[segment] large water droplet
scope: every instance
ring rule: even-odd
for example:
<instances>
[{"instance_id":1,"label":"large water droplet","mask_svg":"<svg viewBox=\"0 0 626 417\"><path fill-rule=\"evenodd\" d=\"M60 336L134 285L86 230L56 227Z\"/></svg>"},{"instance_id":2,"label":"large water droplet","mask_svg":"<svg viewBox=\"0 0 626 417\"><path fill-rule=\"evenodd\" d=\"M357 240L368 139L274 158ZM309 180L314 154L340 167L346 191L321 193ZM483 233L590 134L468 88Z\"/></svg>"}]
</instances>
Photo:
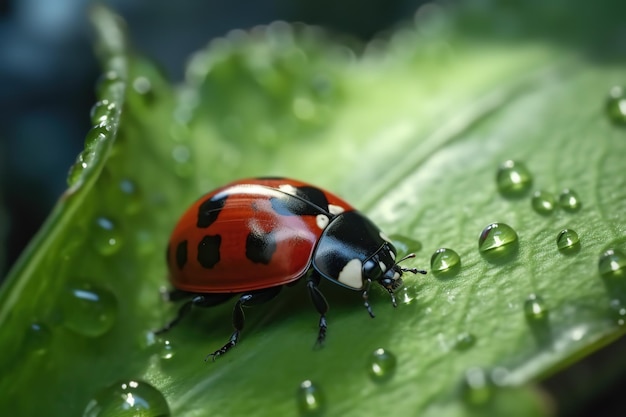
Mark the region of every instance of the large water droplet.
<instances>
[{"instance_id":1,"label":"large water droplet","mask_svg":"<svg viewBox=\"0 0 626 417\"><path fill-rule=\"evenodd\" d=\"M113 293L106 289L90 283L77 284L66 290L63 301L61 304L63 312L63 322L66 327L79 334L89 337L97 337L103 335L111 329L116 320L118 312L118 303L116 298Z\"/></svg>"},{"instance_id":2,"label":"large water droplet","mask_svg":"<svg viewBox=\"0 0 626 417\"><path fill-rule=\"evenodd\" d=\"M170 411L166 400L161 392L146 382L132 380L117 383L110 386L99 392L88 404L83 414L83 417L165 417L170 416Z\"/></svg>"},{"instance_id":3,"label":"large water droplet","mask_svg":"<svg viewBox=\"0 0 626 417\"><path fill-rule=\"evenodd\" d=\"M533 179L530 172L523 162L508 160L500 165L496 177L497 186L500 193L506 197L520 197L526 194L532 185Z\"/></svg>"},{"instance_id":4,"label":"large water droplet","mask_svg":"<svg viewBox=\"0 0 626 417\"><path fill-rule=\"evenodd\" d=\"M387 381L392 377L396 370L397 360L394 354L382 348L374 350L369 359L368 370L371 378L376 382L383 382Z\"/></svg>"},{"instance_id":5,"label":"large water droplet","mask_svg":"<svg viewBox=\"0 0 626 417\"><path fill-rule=\"evenodd\" d=\"M557 236L556 241L558 250L562 253L567 254L577 252L580 248L580 240L578 234L574 230L570 229L562 229Z\"/></svg>"},{"instance_id":6,"label":"large water droplet","mask_svg":"<svg viewBox=\"0 0 626 417\"><path fill-rule=\"evenodd\" d=\"M440 248L432 254L430 262L432 271L436 276L448 278L456 275L460 271L461 263L461 258L454 250L447 248Z\"/></svg>"},{"instance_id":7,"label":"large water droplet","mask_svg":"<svg viewBox=\"0 0 626 417\"><path fill-rule=\"evenodd\" d=\"M324 396L316 384L309 380L305 380L300 385L297 394L297 404L301 415L306 416L320 416L324 412L325 404Z\"/></svg>"},{"instance_id":8,"label":"large water droplet","mask_svg":"<svg viewBox=\"0 0 626 417\"><path fill-rule=\"evenodd\" d=\"M574 190L568 189L564 189L559 196L559 206L565 211L572 213L579 211L582 205L580 199L578 195Z\"/></svg>"},{"instance_id":9,"label":"large water droplet","mask_svg":"<svg viewBox=\"0 0 626 417\"><path fill-rule=\"evenodd\" d=\"M555 196L551 193L541 190L543 191L536 191L533 195L531 201L531 205L534 211L542 215L549 215L553 213L557 203Z\"/></svg>"},{"instance_id":10,"label":"large water droplet","mask_svg":"<svg viewBox=\"0 0 626 417\"><path fill-rule=\"evenodd\" d=\"M104 217L98 217L95 221L94 231L91 237L91 239L99 253L102 255L107 256L114 254L120 249L122 242L122 237L120 232L115 224L111 219Z\"/></svg>"},{"instance_id":11,"label":"large water droplet","mask_svg":"<svg viewBox=\"0 0 626 417\"><path fill-rule=\"evenodd\" d=\"M599 259L598 266L600 275L604 278L620 278L626 276L626 255L618 249L611 248L602 253Z\"/></svg>"},{"instance_id":12,"label":"large water droplet","mask_svg":"<svg viewBox=\"0 0 626 417\"><path fill-rule=\"evenodd\" d=\"M606 103L606 112L610 120L613 124L622 126L626 126L626 96L624 87L620 86L615 86L610 89L608 97Z\"/></svg>"},{"instance_id":13,"label":"large water droplet","mask_svg":"<svg viewBox=\"0 0 626 417\"><path fill-rule=\"evenodd\" d=\"M548 311L547 306L545 302L542 297L535 294L531 294L526 300L524 304L524 314L528 320L545 320L548 315Z\"/></svg>"},{"instance_id":14,"label":"large water droplet","mask_svg":"<svg viewBox=\"0 0 626 417\"><path fill-rule=\"evenodd\" d=\"M484 258L490 262L509 261L517 254L519 243L518 236L514 229L503 223L492 223L485 228L481 233L478 241L479 247L479 251Z\"/></svg>"}]
</instances>

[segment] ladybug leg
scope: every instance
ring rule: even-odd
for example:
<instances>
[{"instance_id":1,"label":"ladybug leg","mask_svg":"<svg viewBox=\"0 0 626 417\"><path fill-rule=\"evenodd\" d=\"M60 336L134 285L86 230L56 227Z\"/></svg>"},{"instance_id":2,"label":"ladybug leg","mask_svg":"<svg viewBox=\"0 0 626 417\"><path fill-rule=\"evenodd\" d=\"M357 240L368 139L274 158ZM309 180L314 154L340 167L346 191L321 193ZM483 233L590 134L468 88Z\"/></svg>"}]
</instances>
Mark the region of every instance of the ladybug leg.
<instances>
[{"instance_id":1,"label":"ladybug leg","mask_svg":"<svg viewBox=\"0 0 626 417\"><path fill-rule=\"evenodd\" d=\"M320 315L318 335L315 346L320 347L322 346L326 336L327 328L326 314L329 307L326 299L319 289L318 286L320 279L319 275L315 274L312 274L307 281L307 287L309 294L314 306Z\"/></svg>"},{"instance_id":2,"label":"ladybug leg","mask_svg":"<svg viewBox=\"0 0 626 417\"><path fill-rule=\"evenodd\" d=\"M214 306L226 301L233 296L230 294L206 294L202 295L198 294L194 294L178 290L173 290L167 294L169 301L177 301L192 296L192 298L187 300L179 309L176 317L160 329L153 332L156 336L162 334L168 331L179 323L191 310L193 306L202 307L209 307Z\"/></svg>"},{"instance_id":3,"label":"ladybug leg","mask_svg":"<svg viewBox=\"0 0 626 417\"><path fill-rule=\"evenodd\" d=\"M371 308L369 301L369 295L368 295L371 284L371 279L367 279L365 284L365 288L362 294L363 299L364 301L364 305L371 318L375 318L375 316Z\"/></svg>"},{"instance_id":4,"label":"ladybug leg","mask_svg":"<svg viewBox=\"0 0 626 417\"><path fill-rule=\"evenodd\" d=\"M234 308L232 322L235 329L227 343L219 349L208 355L205 359L206 362L211 356L214 361L217 357L226 353L238 343L241 331L243 330L245 322L245 316L243 310L244 307L248 307L264 303L272 299L279 293L283 286L278 286L262 290L248 293L241 295Z\"/></svg>"}]
</instances>

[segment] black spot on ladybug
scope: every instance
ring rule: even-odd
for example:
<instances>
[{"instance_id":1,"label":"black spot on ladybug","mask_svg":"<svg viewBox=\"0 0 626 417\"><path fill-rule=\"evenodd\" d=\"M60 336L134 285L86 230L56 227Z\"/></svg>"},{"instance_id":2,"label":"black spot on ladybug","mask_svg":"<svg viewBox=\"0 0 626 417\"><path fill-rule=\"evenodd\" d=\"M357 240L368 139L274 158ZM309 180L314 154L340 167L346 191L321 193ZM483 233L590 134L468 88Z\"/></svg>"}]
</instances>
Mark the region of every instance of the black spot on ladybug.
<instances>
[{"instance_id":1,"label":"black spot on ladybug","mask_svg":"<svg viewBox=\"0 0 626 417\"><path fill-rule=\"evenodd\" d=\"M299 197L305 200L327 212L328 212L329 203L323 191L318 188L310 186L302 186L296 188L297 193L295 194Z\"/></svg>"},{"instance_id":2,"label":"black spot on ladybug","mask_svg":"<svg viewBox=\"0 0 626 417\"><path fill-rule=\"evenodd\" d=\"M205 268L211 268L215 266L220 260L220 253L221 235L206 235L201 241L198 246L198 252L197 259L200 264Z\"/></svg>"},{"instance_id":3,"label":"black spot on ladybug","mask_svg":"<svg viewBox=\"0 0 626 417\"><path fill-rule=\"evenodd\" d=\"M182 270L187 261L188 253L187 248L187 244L188 244L187 240L184 240L177 245L176 250L176 264L178 268ZM169 245L168 248L169 250Z\"/></svg>"},{"instance_id":4,"label":"black spot on ladybug","mask_svg":"<svg viewBox=\"0 0 626 417\"><path fill-rule=\"evenodd\" d=\"M269 264L273 255L278 247L274 233L270 232L265 234L251 233L246 237L246 257L254 263L258 263Z\"/></svg>"},{"instance_id":5,"label":"black spot on ladybug","mask_svg":"<svg viewBox=\"0 0 626 417\"><path fill-rule=\"evenodd\" d=\"M197 223L197 227L202 228L207 228L216 221L219 214L223 208L225 204L227 196L220 196L218 195L204 201L200 206L198 212Z\"/></svg>"},{"instance_id":6,"label":"black spot on ladybug","mask_svg":"<svg viewBox=\"0 0 626 417\"><path fill-rule=\"evenodd\" d=\"M328 202L323 192L315 187L305 186L294 188L294 193L287 193L283 196L270 198L270 202L274 211L280 215L289 216L294 216L315 215L323 213L329 213Z\"/></svg>"}]
</instances>

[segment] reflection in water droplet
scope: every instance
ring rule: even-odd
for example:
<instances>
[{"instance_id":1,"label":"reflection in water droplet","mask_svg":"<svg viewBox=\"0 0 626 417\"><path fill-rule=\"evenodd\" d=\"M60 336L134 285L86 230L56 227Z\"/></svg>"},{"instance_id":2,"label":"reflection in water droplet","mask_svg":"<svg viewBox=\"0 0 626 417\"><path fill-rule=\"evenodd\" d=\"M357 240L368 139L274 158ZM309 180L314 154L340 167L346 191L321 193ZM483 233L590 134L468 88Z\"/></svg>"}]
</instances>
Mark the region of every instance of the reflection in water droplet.
<instances>
[{"instance_id":1,"label":"reflection in water droplet","mask_svg":"<svg viewBox=\"0 0 626 417\"><path fill-rule=\"evenodd\" d=\"M90 113L91 121L96 125L108 121L112 112L115 108L115 104L105 99L97 102L92 106Z\"/></svg>"},{"instance_id":2,"label":"reflection in water droplet","mask_svg":"<svg viewBox=\"0 0 626 417\"><path fill-rule=\"evenodd\" d=\"M478 406L486 404L492 397L494 387L487 372L481 368L471 368L466 371L462 384L463 396L466 403L473 406Z\"/></svg>"},{"instance_id":3,"label":"reflection in water droplet","mask_svg":"<svg viewBox=\"0 0 626 417\"><path fill-rule=\"evenodd\" d=\"M161 359L168 360L174 357L176 352L171 343L170 340L165 339L161 339L159 343L160 347L160 355Z\"/></svg>"},{"instance_id":4,"label":"reflection in water droplet","mask_svg":"<svg viewBox=\"0 0 626 417\"><path fill-rule=\"evenodd\" d=\"M620 278L626 276L626 255L618 249L611 248L602 253L599 259L598 266L600 275L604 278Z\"/></svg>"},{"instance_id":5,"label":"reflection in water droplet","mask_svg":"<svg viewBox=\"0 0 626 417\"><path fill-rule=\"evenodd\" d=\"M397 360L394 354L382 348L378 348L370 356L368 366L369 374L373 381L378 382L384 382L389 380L395 372L396 368Z\"/></svg>"},{"instance_id":6,"label":"reflection in water droplet","mask_svg":"<svg viewBox=\"0 0 626 417\"><path fill-rule=\"evenodd\" d=\"M63 302L61 303L63 314L63 324L68 328L77 333L87 337L98 337L109 331L113 326L116 320L118 312L118 303L114 294L107 289L88 283L83 283L70 287L64 295Z\"/></svg>"},{"instance_id":7,"label":"reflection in water droplet","mask_svg":"<svg viewBox=\"0 0 626 417\"><path fill-rule=\"evenodd\" d=\"M33 322L28 327L23 342L22 349L23 351L30 352L36 355L41 355L47 352L51 342L52 334L48 326L40 322Z\"/></svg>"},{"instance_id":8,"label":"reflection in water droplet","mask_svg":"<svg viewBox=\"0 0 626 417\"><path fill-rule=\"evenodd\" d=\"M418 252L422 249L422 244L420 241L397 234L392 234L389 238L397 250L398 254L402 254L402 255L410 253Z\"/></svg>"},{"instance_id":9,"label":"reflection in water droplet","mask_svg":"<svg viewBox=\"0 0 626 417\"><path fill-rule=\"evenodd\" d=\"M325 406L324 396L316 384L309 380L305 380L300 385L297 394L297 404L301 415L306 416L320 416L324 412Z\"/></svg>"},{"instance_id":10,"label":"reflection in water droplet","mask_svg":"<svg viewBox=\"0 0 626 417\"><path fill-rule=\"evenodd\" d=\"M111 219L104 217L98 217L95 222L96 226L92 235L91 239L99 253L105 256L109 256L115 253L120 249L122 241L120 232L113 221Z\"/></svg>"},{"instance_id":11,"label":"reflection in water droplet","mask_svg":"<svg viewBox=\"0 0 626 417\"><path fill-rule=\"evenodd\" d=\"M546 191L536 191L533 195L531 201L531 205L534 211L542 215L548 215L553 213L557 203L554 195Z\"/></svg>"},{"instance_id":12,"label":"reflection in water droplet","mask_svg":"<svg viewBox=\"0 0 626 417\"><path fill-rule=\"evenodd\" d=\"M532 185L533 179L530 172L523 162L508 160L500 165L496 177L497 186L500 193L506 197L520 197L526 194Z\"/></svg>"},{"instance_id":13,"label":"reflection in water droplet","mask_svg":"<svg viewBox=\"0 0 626 417\"><path fill-rule=\"evenodd\" d=\"M83 414L83 417L165 417L170 416L170 412L169 407L162 393L151 385L145 382L132 380L117 383L110 386L97 393L93 399L89 402Z\"/></svg>"},{"instance_id":14,"label":"reflection in water droplet","mask_svg":"<svg viewBox=\"0 0 626 417\"><path fill-rule=\"evenodd\" d=\"M484 258L491 262L505 261L509 261L517 254L517 250L519 245L518 236L514 229L503 223L493 223L484 228L478 239L479 251Z\"/></svg>"},{"instance_id":15,"label":"reflection in water droplet","mask_svg":"<svg viewBox=\"0 0 626 417\"><path fill-rule=\"evenodd\" d=\"M626 308L619 299L614 299L610 301L610 308L611 314L614 319L616 324L620 326L624 325L626 321Z\"/></svg>"},{"instance_id":16,"label":"reflection in water droplet","mask_svg":"<svg viewBox=\"0 0 626 417\"><path fill-rule=\"evenodd\" d=\"M476 337L472 334L468 332L463 332L458 335L455 342L454 347L457 350L463 351L469 349L474 345L476 341Z\"/></svg>"},{"instance_id":17,"label":"reflection in water droplet","mask_svg":"<svg viewBox=\"0 0 626 417\"><path fill-rule=\"evenodd\" d=\"M605 108L607 115L612 123L616 125L626 126L626 96L624 88L620 86L615 86L610 89Z\"/></svg>"},{"instance_id":18,"label":"reflection in water droplet","mask_svg":"<svg viewBox=\"0 0 626 417\"><path fill-rule=\"evenodd\" d=\"M580 244L579 236L574 230L570 229L562 229L557 236L556 241L558 250L564 253L579 248Z\"/></svg>"},{"instance_id":19,"label":"reflection in water droplet","mask_svg":"<svg viewBox=\"0 0 626 417\"><path fill-rule=\"evenodd\" d=\"M432 254L430 262L432 271L435 275L445 277L447 278L452 277L460 271L461 263L461 258L454 250L447 248L440 248Z\"/></svg>"},{"instance_id":20,"label":"reflection in water droplet","mask_svg":"<svg viewBox=\"0 0 626 417\"><path fill-rule=\"evenodd\" d=\"M559 196L559 206L565 211L572 213L579 211L582 205L579 197L577 193L570 189L564 189Z\"/></svg>"},{"instance_id":21,"label":"reflection in water droplet","mask_svg":"<svg viewBox=\"0 0 626 417\"><path fill-rule=\"evenodd\" d=\"M548 310L545 302L542 297L535 294L531 294L526 300L524 304L524 314L528 320L542 320L546 319L548 314Z\"/></svg>"}]
</instances>

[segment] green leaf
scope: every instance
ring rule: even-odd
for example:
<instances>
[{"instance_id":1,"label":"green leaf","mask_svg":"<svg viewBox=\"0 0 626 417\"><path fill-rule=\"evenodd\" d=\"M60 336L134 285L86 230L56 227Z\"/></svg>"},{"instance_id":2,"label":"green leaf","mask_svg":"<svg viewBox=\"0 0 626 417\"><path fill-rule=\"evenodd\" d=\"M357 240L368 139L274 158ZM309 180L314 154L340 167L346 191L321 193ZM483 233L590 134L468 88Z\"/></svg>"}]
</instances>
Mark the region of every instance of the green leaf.
<instances>
[{"instance_id":1,"label":"green leaf","mask_svg":"<svg viewBox=\"0 0 626 417\"><path fill-rule=\"evenodd\" d=\"M626 186L623 174L624 131L610 123L603 105L610 86L624 83L623 64L591 56L573 46L580 38L592 43L612 34L609 23L587 38L579 29L584 16L620 16L603 10L580 8L555 37L549 29L556 11L551 6L530 2L518 11L503 3L491 10L472 5L445 10L432 5L417 14L416 22L363 47L341 43L315 28L278 23L218 39L192 58L184 86L174 90L152 64L130 51L119 20L103 8L94 8L93 19L99 37L98 52L105 69L84 150L69 173L70 186L45 224L12 271L0 295L0 415L80 415L89 407L91 415L123 415L120 390L131 390L149 406L144 415L197 415L294 415L302 405L301 382L313 380L326 415L547 415L551 411L530 384L556 372L623 335L624 269L600 276L598 258L607 248L626 249ZM461 257L462 268L454 273L407 277L395 310L383 290L372 289L371 300L377 318L369 319L359 294L324 283L322 288L330 304L328 341L322 350L313 350L318 318L301 283L285 289L275 302L249 310L241 344L212 364L203 362L205 355L220 347L231 333L230 304L195 312L162 339L151 334L175 315L175 307L160 300L159 287L166 285L165 244L178 216L201 194L230 180L254 175L283 175L315 183L340 195L367 214L406 251L417 250L417 257L404 264L429 269L430 256L440 247L453 248ZM531 209L531 191L515 198L498 193L495 176L501 163L511 159L525 163L532 177L532 190L546 190L556 195L565 187L576 191L583 207L574 213L560 208L545 216ZM484 227L495 222L509 224L519 235L517 250L503 260L480 255L477 240ZM370 377L371 354L380 347L394 354L397 364L382 381ZM558 251L557 234L568 227L581 237L578 250ZM529 295L539 295L544 313L526 316ZM536 33L524 25L532 18ZM604 57L616 53L605 45Z\"/></svg>"}]
</instances>

